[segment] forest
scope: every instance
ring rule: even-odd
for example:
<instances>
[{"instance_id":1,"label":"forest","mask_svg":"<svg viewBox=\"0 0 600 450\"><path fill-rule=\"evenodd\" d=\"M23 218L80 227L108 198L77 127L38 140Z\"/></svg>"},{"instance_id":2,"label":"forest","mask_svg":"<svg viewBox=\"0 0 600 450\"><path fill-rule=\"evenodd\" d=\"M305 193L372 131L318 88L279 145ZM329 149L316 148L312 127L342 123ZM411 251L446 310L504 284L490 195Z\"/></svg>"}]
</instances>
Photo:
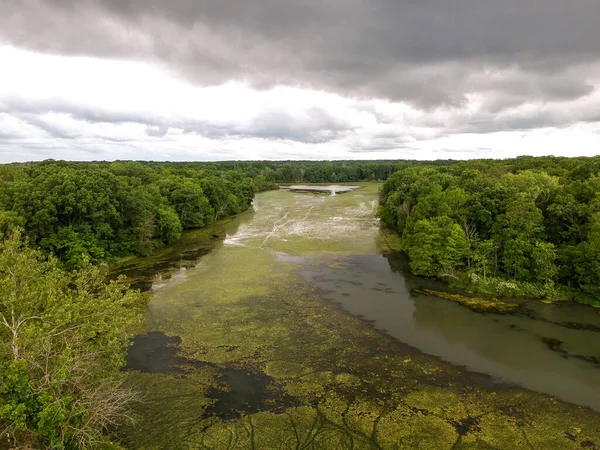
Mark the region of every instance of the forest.
<instances>
[{"instance_id":1,"label":"forest","mask_svg":"<svg viewBox=\"0 0 600 450\"><path fill-rule=\"evenodd\" d=\"M182 230L205 227L219 219L248 210L256 192L277 188L277 183L294 182L347 182L373 180L385 180L405 163L390 162L245 162L202 163L136 162L129 161L84 163L49 160L39 163L0 165L0 231L21 227L30 245L48 255L53 255L69 269L78 268L86 257L95 263L104 262L111 263L124 256L149 254L153 249L172 243L178 239Z\"/></svg>"},{"instance_id":2,"label":"forest","mask_svg":"<svg viewBox=\"0 0 600 450\"><path fill-rule=\"evenodd\" d=\"M571 299L600 306L600 158L521 157L513 160L475 160L438 167L408 166L396 172L384 185L380 193L379 215L383 226L396 230L402 237L404 250L409 257L411 270L418 275L442 278L459 287L475 291L501 295L519 295L550 299Z\"/></svg>"},{"instance_id":3,"label":"forest","mask_svg":"<svg viewBox=\"0 0 600 450\"><path fill-rule=\"evenodd\" d=\"M0 226L5 229L17 226L22 227L30 245L49 255L53 255L70 268L80 267L85 257L94 262L114 262L116 258L129 255L146 255L156 248L173 242L178 239L182 230L207 226L217 220L246 210L251 204L254 193L272 187L261 177L252 178L238 171L175 169L134 162L86 164L49 161L37 164L1 166L0 171Z\"/></svg>"},{"instance_id":4,"label":"forest","mask_svg":"<svg viewBox=\"0 0 600 450\"><path fill-rule=\"evenodd\" d=\"M107 282L101 269L92 265L86 259L77 271L66 272L59 261L25 245L18 231L3 236L0 245L0 448L35 449L39 448L56 449L112 448L107 432L127 418L128 407L135 396L135 392L124 384L124 357L132 327L140 319L143 305L138 292L131 290L123 279Z\"/></svg>"},{"instance_id":5,"label":"forest","mask_svg":"<svg viewBox=\"0 0 600 450\"><path fill-rule=\"evenodd\" d=\"M144 256L179 239L182 230L205 227L218 220L248 210L257 192L278 188L278 183L308 182L327 183L382 181L378 210L381 226L399 233L413 274L440 278L461 289L499 295L573 300L599 306L600 290L600 158L522 157L511 160L434 161L350 161L316 162L305 161L200 163L134 162L128 161L83 163L48 160L41 163L0 165L0 448L113 448L109 438L111 429L127 418L127 405L136 395L125 386L122 369L129 338L145 307L141 293L129 289L126 279L107 281L105 265L131 255Z\"/></svg>"}]
</instances>

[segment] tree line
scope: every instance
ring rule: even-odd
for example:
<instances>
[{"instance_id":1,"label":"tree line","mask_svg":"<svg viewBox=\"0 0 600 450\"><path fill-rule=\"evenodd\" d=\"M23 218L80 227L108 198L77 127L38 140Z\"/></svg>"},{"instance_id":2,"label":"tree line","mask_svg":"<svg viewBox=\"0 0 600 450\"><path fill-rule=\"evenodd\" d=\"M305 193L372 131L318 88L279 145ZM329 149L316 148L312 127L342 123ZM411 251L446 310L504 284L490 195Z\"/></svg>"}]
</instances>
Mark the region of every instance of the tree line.
<instances>
[{"instance_id":1,"label":"tree line","mask_svg":"<svg viewBox=\"0 0 600 450\"><path fill-rule=\"evenodd\" d=\"M443 160L426 162L408 160L402 161L392 160L365 161L361 160L340 160L336 161L235 161L213 162L144 162L151 167L161 167L167 166L176 170L206 170L225 171L234 170L242 172L255 180L257 176L271 183L294 183L299 182L322 183L337 183L367 181L383 181L390 177L394 172L409 165L445 165L454 164L453 160Z\"/></svg>"},{"instance_id":2,"label":"tree line","mask_svg":"<svg viewBox=\"0 0 600 450\"><path fill-rule=\"evenodd\" d=\"M404 250L410 258L410 267L415 274L446 279L456 285L483 292L506 295L526 295L551 298L571 298L581 302L600 305L600 158L521 157L511 160L474 160L442 166L408 166L394 173L381 189L378 214L384 226L395 230L402 235Z\"/></svg>"},{"instance_id":3,"label":"tree line","mask_svg":"<svg viewBox=\"0 0 600 450\"><path fill-rule=\"evenodd\" d=\"M85 257L94 262L107 261L126 255L147 255L155 248L172 243L178 239L182 230L204 227L221 218L239 213L249 208L256 192L274 187L262 177L252 178L238 170L221 171L210 169L196 170L132 162L98 163L76 163L47 161L42 163L0 166L0 228L22 227L30 245L56 257L69 268L80 267Z\"/></svg>"},{"instance_id":4,"label":"tree line","mask_svg":"<svg viewBox=\"0 0 600 450\"><path fill-rule=\"evenodd\" d=\"M250 207L255 193L278 188L278 183L295 182L349 182L386 179L406 163L386 161L367 162L345 161L326 162L296 161L270 162L139 162L127 161L105 162L71 162L49 160L37 163L0 165L0 231L20 227L31 246L57 258L68 268L79 268L86 257L93 262L110 262L127 255L147 255L155 248L173 243L179 238L182 230L205 227L219 219L245 211Z\"/></svg>"}]
</instances>

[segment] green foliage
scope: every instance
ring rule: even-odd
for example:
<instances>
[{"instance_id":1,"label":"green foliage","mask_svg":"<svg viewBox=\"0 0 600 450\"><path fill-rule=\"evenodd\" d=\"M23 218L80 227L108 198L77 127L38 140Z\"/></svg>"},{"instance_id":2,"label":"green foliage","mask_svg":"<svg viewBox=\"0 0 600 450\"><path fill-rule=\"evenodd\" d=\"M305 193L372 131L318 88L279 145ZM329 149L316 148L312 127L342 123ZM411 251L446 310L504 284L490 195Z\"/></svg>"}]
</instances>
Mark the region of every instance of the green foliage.
<instances>
[{"instance_id":1,"label":"green foliage","mask_svg":"<svg viewBox=\"0 0 600 450\"><path fill-rule=\"evenodd\" d=\"M558 272L555 262L557 257L556 250L554 244L547 242L538 242L532 250L533 270L537 280L544 282L546 284L552 284Z\"/></svg>"},{"instance_id":2,"label":"green foliage","mask_svg":"<svg viewBox=\"0 0 600 450\"><path fill-rule=\"evenodd\" d=\"M301 161L261 162L176 163L119 161L111 163L83 163L48 160L40 163L0 165L0 234L21 226L31 245L49 255L54 255L69 269L80 268L87 257L94 262L110 262L127 255L148 255L155 248L170 244L178 239L182 230L205 227L215 221L250 209L255 192L277 189L280 182L317 182L334 183L388 179L397 169L408 166L406 162L389 161L365 162L346 161L324 162ZM406 217L406 205L399 205L401 221ZM395 216L389 226L395 226L399 218Z\"/></svg>"},{"instance_id":3,"label":"green foliage","mask_svg":"<svg viewBox=\"0 0 600 450\"><path fill-rule=\"evenodd\" d=\"M178 214L172 207L165 205L161 205L156 212L157 218L156 220L160 238L165 244L169 244L179 239L181 233L182 227Z\"/></svg>"},{"instance_id":4,"label":"green foliage","mask_svg":"<svg viewBox=\"0 0 600 450\"><path fill-rule=\"evenodd\" d=\"M18 448L74 449L87 448L104 441L104 432L119 419L132 394L121 387L122 379L121 368L127 343L128 329L137 319L136 305L139 301L139 294L131 291L121 282L106 283L100 270L84 259L81 270L69 273L62 271L55 259L45 259L41 254L22 245L18 231L0 244L0 429L4 430L0 442L8 436L11 445Z\"/></svg>"},{"instance_id":5,"label":"green foliage","mask_svg":"<svg viewBox=\"0 0 600 450\"><path fill-rule=\"evenodd\" d=\"M17 227L23 227L30 243L44 252L55 256L69 269L82 267L86 257L95 262L110 262L119 257L133 254L147 255L155 248L172 243L178 239L182 230L204 227L220 218L239 213L249 208L256 191L277 187L264 174L255 174L252 165L239 170L232 167L222 169L210 165L189 167L168 163L117 162L113 163L71 163L50 161L40 163L6 166L0 172L0 236Z\"/></svg>"},{"instance_id":6,"label":"green foliage","mask_svg":"<svg viewBox=\"0 0 600 450\"><path fill-rule=\"evenodd\" d=\"M451 275L454 283L471 284L481 292L528 295L558 298L573 297L585 303L600 304L600 178L597 170L600 166L600 158L538 158L525 157L503 161L484 160L460 162L450 165L408 165L393 174L381 189L378 213L384 227L392 228L402 235L405 249L411 260L411 267L415 273L428 276Z\"/></svg>"},{"instance_id":7,"label":"green foliage","mask_svg":"<svg viewBox=\"0 0 600 450\"><path fill-rule=\"evenodd\" d=\"M463 266L465 261L469 254L469 245L463 230L447 216L438 216L431 220L425 219L419 220L405 232L407 252L411 260L410 265L415 274L427 276L435 276L445 269L451 269Z\"/></svg>"},{"instance_id":8,"label":"green foliage","mask_svg":"<svg viewBox=\"0 0 600 450\"><path fill-rule=\"evenodd\" d=\"M477 243L473 255L473 259L475 266L476 272L481 273L485 281L490 273L494 270L497 265L497 259L496 257L497 247L493 240L486 240Z\"/></svg>"},{"instance_id":9,"label":"green foliage","mask_svg":"<svg viewBox=\"0 0 600 450\"><path fill-rule=\"evenodd\" d=\"M12 211L0 211L0 239L3 239L7 234L16 229L24 227L25 220L20 216L16 213Z\"/></svg>"}]
</instances>

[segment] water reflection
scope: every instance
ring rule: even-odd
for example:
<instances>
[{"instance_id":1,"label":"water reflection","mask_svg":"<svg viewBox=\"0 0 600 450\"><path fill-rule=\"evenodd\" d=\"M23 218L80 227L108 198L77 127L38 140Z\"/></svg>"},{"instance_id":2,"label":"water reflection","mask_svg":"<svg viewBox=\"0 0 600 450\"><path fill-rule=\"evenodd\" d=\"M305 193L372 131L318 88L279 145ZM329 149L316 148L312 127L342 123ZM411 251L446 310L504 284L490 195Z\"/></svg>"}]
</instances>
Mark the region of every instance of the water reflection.
<instances>
[{"instance_id":1,"label":"water reflection","mask_svg":"<svg viewBox=\"0 0 600 450\"><path fill-rule=\"evenodd\" d=\"M572 320L600 325L600 318L596 311L576 305L555 306L552 313L547 312L539 319L521 315L517 316L478 313L448 300L422 295L410 295L410 289L417 287L440 289L441 283L404 275L402 269L404 262L394 257L389 260L381 255L364 255L350 257L347 267L339 269L323 266L304 265L301 276L320 290L324 298L338 303L347 311L373 322L375 327L424 352L476 371L487 373L502 381L522 386L529 389L554 395L564 400L591 407L600 412L600 372L597 366L580 358L569 357L567 353L600 358L600 341L598 332L568 328L549 321L549 317L565 316ZM550 349L544 339L562 341L565 353Z\"/></svg>"}]
</instances>

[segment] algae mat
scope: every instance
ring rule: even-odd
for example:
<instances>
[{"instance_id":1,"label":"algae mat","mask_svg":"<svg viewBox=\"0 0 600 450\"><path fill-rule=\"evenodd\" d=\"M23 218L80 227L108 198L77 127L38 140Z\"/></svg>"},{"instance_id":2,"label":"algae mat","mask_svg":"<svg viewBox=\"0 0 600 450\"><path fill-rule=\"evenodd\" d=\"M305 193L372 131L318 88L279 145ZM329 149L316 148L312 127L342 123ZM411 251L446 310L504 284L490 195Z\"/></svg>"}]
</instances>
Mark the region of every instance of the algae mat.
<instances>
[{"instance_id":1,"label":"algae mat","mask_svg":"<svg viewBox=\"0 0 600 450\"><path fill-rule=\"evenodd\" d=\"M220 246L201 258L198 265L154 291L148 308L147 335L138 356L155 361L131 372L130 380L144 396L135 409L136 424L118 430L124 446L133 449L375 449L528 448L570 448L593 447L600 444L600 416L586 408L570 405L548 396L496 384L488 376L471 373L421 353L389 337L323 299L297 272L305 264L343 267L355 255L380 253L391 242L379 233L375 216L377 184L368 184L359 190L334 197L276 191L257 195L254 212L238 219Z\"/></svg>"}]
</instances>

